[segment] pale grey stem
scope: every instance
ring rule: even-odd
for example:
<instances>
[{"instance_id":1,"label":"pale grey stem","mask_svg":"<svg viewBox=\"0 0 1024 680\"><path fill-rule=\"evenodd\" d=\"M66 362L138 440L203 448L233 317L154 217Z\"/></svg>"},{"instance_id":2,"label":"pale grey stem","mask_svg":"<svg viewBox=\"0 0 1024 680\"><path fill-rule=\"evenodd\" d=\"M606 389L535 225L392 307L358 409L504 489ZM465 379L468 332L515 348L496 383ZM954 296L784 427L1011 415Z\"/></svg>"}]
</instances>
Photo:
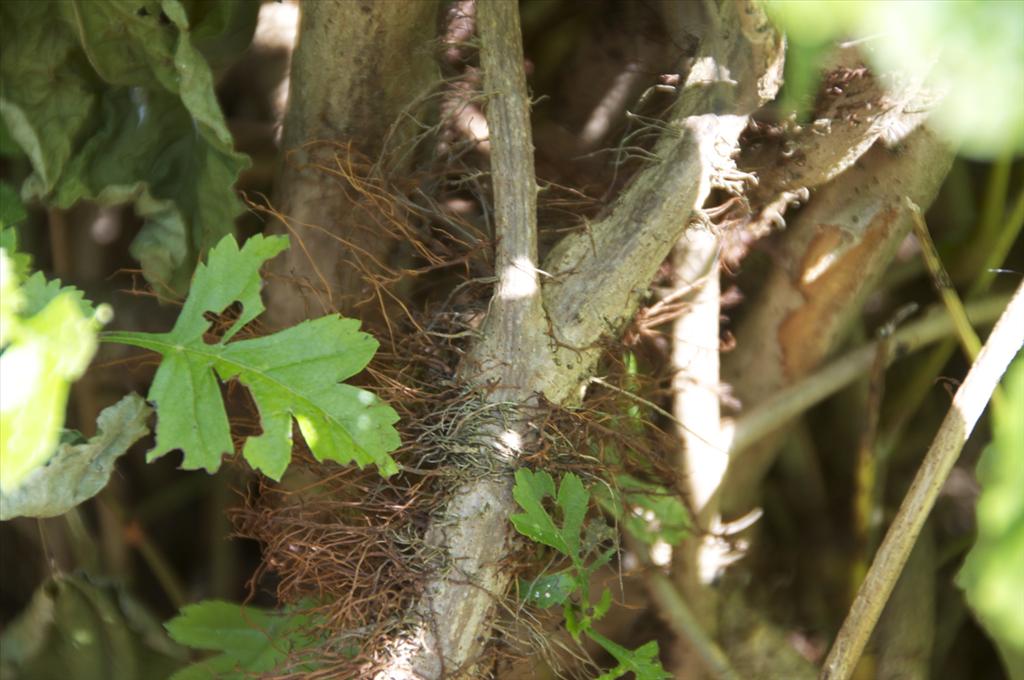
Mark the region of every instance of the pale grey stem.
<instances>
[{"instance_id":1,"label":"pale grey stem","mask_svg":"<svg viewBox=\"0 0 1024 680\"><path fill-rule=\"evenodd\" d=\"M1008 365L1024 345L1024 282L1014 294L960 387L877 553L823 666L820 680L845 680L850 677L884 606L945 481L960 452Z\"/></svg>"},{"instance_id":2,"label":"pale grey stem","mask_svg":"<svg viewBox=\"0 0 1024 680\"><path fill-rule=\"evenodd\" d=\"M549 350L537 262L536 195L532 140L517 2L513 0L485 0L478 3L476 13L486 94L496 232L495 262L497 281L481 338L460 367L460 378L479 389L488 402L505 405L506 420L485 425L494 442L483 454L495 459L497 473L466 482L452 492L450 502L430 526L425 539L445 552L447 568L428 580L416 608L420 629L388 651L391 661L378 679L462 677L478 677L477 659L488 637L497 603L506 591L510 577L501 564L513 541L507 518L513 508L511 470L519 454L530 445L531 434L527 420L528 408L533 405L537 373L550 370Z\"/></svg>"},{"instance_id":3,"label":"pale grey stem","mask_svg":"<svg viewBox=\"0 0 1024 680\"><path fill-rule=\"evenodd\" d=\"M520 399L530 395L522 391L536 381L527 368L532 364L519 360L525 356L543 356L548 354L547 326L542 306L537 251L537 189L534 168L532 135L518 13L515 2L504 1L480 2L477 12L477 25L481 40L481 64L484 75L491 154L491 178L494 195L494 217L496 228L495 269L498 280L484 327L484 338L463 368L464 375L469 374L473 383L488 380L496 382L490 396L495 400Z\"/></svg>"}]
</instances>

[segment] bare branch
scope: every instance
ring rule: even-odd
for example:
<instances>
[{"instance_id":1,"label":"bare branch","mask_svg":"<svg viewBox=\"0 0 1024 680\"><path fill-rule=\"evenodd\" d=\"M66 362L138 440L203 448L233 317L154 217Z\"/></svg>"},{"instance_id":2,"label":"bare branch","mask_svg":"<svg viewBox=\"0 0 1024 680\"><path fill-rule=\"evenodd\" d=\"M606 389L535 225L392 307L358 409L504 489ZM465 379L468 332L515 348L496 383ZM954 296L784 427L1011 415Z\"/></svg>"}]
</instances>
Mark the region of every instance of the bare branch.
<instances>
[{"instance_id":1,"label":"bare branch","mask_svg":"<svg viewBox=\"0 0 1024 680\"><path fill-rule=\"evenodd\" d=\"M774 95L781 82L783 58L782 42L757 4L727 1L720 6L694 66L663 138L653 151L657 160L637 177L619 199L608 217L590 226L587 232L566 237L548 257L544 268L555 277L545 288L544 299L556 342L555 361L564 371L548 375L541 387L546 397L557 404L570 397L598 360L600 338L614 335L633 314L656 270L713 187L734 187L746 177L737 172L731 154L750 113Z\"/></svg>"},{"instance_id":2,"label":"bare branch","mask_svg":"<svg viewBox=\"0 0 1024 680\"><path fill-rule=\"evenodd\" d=\"M495 263L498 280L484 329L484 339L475 349L466 369L473 374L471 382L492 379L498 383L492 398L501 399L507 396L522 399L530 395L526 390L537 380L530 372L547 368L542 360L547 354L546 322L541 304L541 290L538 270L536 197L537 189L534 168L534 153L517 5L512 1L480 2L478 9L478 28L481 39L481 61L488 95L487 112L490 132L491 168L497 241ZM519 361L522 356L530 356L532 361Z\"/></svg>"}]
</instances>

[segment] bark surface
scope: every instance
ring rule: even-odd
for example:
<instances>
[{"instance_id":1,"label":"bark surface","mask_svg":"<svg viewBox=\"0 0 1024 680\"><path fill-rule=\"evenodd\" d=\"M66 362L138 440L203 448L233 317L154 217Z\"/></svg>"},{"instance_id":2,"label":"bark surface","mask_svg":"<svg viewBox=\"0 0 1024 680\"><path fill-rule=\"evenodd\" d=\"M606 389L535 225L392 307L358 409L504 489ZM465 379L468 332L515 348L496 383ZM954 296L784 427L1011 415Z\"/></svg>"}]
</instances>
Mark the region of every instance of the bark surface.
<instances>
[{"instance_id":1,"label":"bark surface","mask_svg":"<svg viewBox=\"0 0 1024 680\"><path fill-rule=\"evenodd\" d=\"M293 56L289 102L283 130L283 160L275 186L273 205L288 222L272 225L271 232L291 233L294 245L271 264L271 273L280 280L268 290L268 312L271 323L280 327L334 311L347 312L364 297L364 275L353 263L357 257L364 267L385 261L392 240L382 237L375 221L358 207L355 197L335 170L350 148L376 165L386 146L397 147L410 140L417 130L411 120L401 123L402 115L438 81L438 69L431 51L439 5L438 0L420 0L411 3L331 0L303 3L298 45ZM397 168L376 167L380 172L407 170L412 156L406 155Z\"/></svg>"}]
</instances>

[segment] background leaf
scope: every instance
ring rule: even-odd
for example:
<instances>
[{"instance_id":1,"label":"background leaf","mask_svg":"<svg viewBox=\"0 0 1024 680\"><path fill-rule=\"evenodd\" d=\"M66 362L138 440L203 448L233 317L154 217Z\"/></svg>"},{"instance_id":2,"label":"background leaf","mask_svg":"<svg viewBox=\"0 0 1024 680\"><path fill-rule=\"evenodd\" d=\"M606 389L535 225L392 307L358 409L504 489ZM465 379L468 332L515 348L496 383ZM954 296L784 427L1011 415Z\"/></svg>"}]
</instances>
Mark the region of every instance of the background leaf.
<instances>
[{"instance_id":1,"label":"background leaf","mask_svg":"<svg viewBox=\"0 0 1024 680\"><path fill-rule=\"evenodd\" d=\"M81 576L57 576L41 585L35 592L30 603L20 615L6 626L0 639L0 677L9 680L135 680L142 678L166 678L181 662L185 652L171 642L155 619L120 588L95 583Z\"/></svg>"},{"instance_id":2,"label":"background leaf","mask_svg":"<svg viewBox=\"0 0 1024 680\"><path fill-rule=\"evenodd\" d=\"M60 444L55 455L42 467L36 469L27 476L21 486L11 493L0 492L0 520L7 520L17 516L48 517L62 514L95 495L107 485L117 459L122 455L138 440L149 433L146 423L152 411L141 397L133 393L126 396L117 403L103 410L97 420L97 434L82 444Z\"/></svg>"},{"instance_id":3,"label":"background leaf","mask_svg":"<svg viewBox=\"0 0 1024 680\"><path fill-rule=\"evenodd\" d=\"M618 664L615 668L601 675L597 680L614 680L628 673L634 673L636 680L668 680L673 677L662 666L658 657L659 649L656 641L650 641L642 645L635 650L630 650L593 631L588 631L588 636L596 642L615 658Z\"/></svg>"},{"instance_id":4,"label":"background leaf","mask_svg":"<svg viewBox=\"0 0 1024 680\"><path fill-rule=\"evenodd\" d=\"M813 95L826 44L841 39L864 39L863 49L870 64L880 72L901 72L929 78L939 91L950 88L954 95L944 98L928 122L964 153L984 159L1024 151L1024 3L959 0L935 3L907 2L900 0L830 0L826 2L771 0L766 5L770 14L787 34L791 47L787 54L785 94L789 105L799 109Z\"/></svg>"},{"instance_id":5,"label":"background leaf","mask_svg":"<svg viewBox=\"0 0 1024 680\"><path fill-rule=\"evenodd\" d=\"M172 680L248 678L254 673L271 671L287 659L293 650L310 645L312 640L302 632L311 623L308 616L292 612L274 612L218 600L208 600L183 607L179 615L164 625L173 640L181 644L198 649L216 651L220 654L181 670L172 676Z\"/></svg>"},{"instance_id":6,"label":"background leaf","mask_svg":"<svg viewBox=\"0 0 1024 680\"><path fill-rule=\"evenodd\" d=\"M42 199L64 209L85 198L106 205L131 202L146 223L132 245L132 254L142 262L145 276L162 294L183 294L198 256L229 233L242 206L231 188L249 159L233 150L233 142L216 98L212 70L192 40L194 30L222 63L246 46L253 30L259 3L246 1L220 11L171 0L130 3L105 0L3 3L0 19L9 28L3 54L0 114L12 137L30 158L34 172L21 189L27 199ZM230 40L214 48L218 33L230 31Z\"/></svg>"}]
</instances>

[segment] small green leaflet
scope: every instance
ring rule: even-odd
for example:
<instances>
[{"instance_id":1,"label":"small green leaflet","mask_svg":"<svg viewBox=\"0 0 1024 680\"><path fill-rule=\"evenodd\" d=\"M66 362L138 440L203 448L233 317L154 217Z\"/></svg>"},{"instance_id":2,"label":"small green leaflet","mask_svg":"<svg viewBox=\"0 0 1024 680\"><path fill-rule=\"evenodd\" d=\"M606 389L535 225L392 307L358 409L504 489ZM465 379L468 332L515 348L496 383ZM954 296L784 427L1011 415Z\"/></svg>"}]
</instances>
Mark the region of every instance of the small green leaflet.
<instances>
[{"instance_id":1,"label":"small green leaflet","mask_svg":"<svg viewBox=\"0 0 1024 680\"><path fill-rule=\"evenodd\" d=\"M519 579L521 599L541 608L562 605L566 628L578 643L583 633L605 648L619 662L615 668L601 676L598 680L613 680L631 672L639 680L666 680L671 677L663 668L659 660L657 643L651 640L634 651L624 648L593 630L593 623L603 617L612 607L612 593L605 587L598 602L590 603L589 580L594 570L609 561L616 549L601 552L590 564L584 564L584 557L599 548L602 531L597 522L589 522L585 532L587 545L582 545L580 536L590 500L590 493L576 474L566 472L556 490L554 479L545 471L533 472L524 468L516 471L513 497L524 511L510 518L517 531L528 538L553 548L573 561L571 568L531 580ZM554 497L563 522L560 528L542 504L547 497ZM579 592L579 604L574 603L569 597Z\"/></svg>"},{"instance_id":2,"label":"small green leaflet","mask_svg":"<svg viewBox=\"0 0 1024 680\"><path fill-rule=\"evenodd\" d=\"M179 615L164 625L173 640L188 647L219 652L219 654L180 670L171 676L170 680L244 680L275 669L288 660L293 652L311 646L316 642L303 631L311 624L310 616L288 612L275 612L218 600L208 600L185 606Z\"/></svg>"},{"instance_id":3,"label":"small green leaflet","mask_svg":"<svg viewBox=\"0 0 1024 680\"><path fill-rule=\"evenodd\" d=\"M236 379L247 387L260 413L263 434L247 438L242 453L251 466L278 481L291 460L293 417L316 459L375 466L383 477L398 471L389 453L401 443L392 424L398 419L396 412L370 392L340 383L366 367L379 345L371 336L358 330L359 321L332 315L310 320L269 336L230 342L233 336L263 311L259 270L263 263L289 247L285 236L250 238L240 250L233 237L225 236L196 270L189 295L172 331L168 333L117 332L104 334L102 340L146 348L164 355L147 398L157 406L156 447L146 455L150 461L178 448L184 452L182 468L217 471L223 454L234 451L229 424L218 381ZM220 314L237 301L242 304L241 314L220 340L208 344L203 337L211 326L204 313Z\"/></svg>"},{"instance_id":4,"label":"small green leaflet","mask_svg":"<svg viewBox=\"0 0 1024 680\"><path fill-rule=\"evenodd\" d=\"M520 598L535 606L545 609L552 606L564 604L568 597L580 587L576 578L570 572L564 571L555 574L545 575L531 580L519 579Z\"/></svg>"},{"instance_id":5,"label":"small green leaflet","mask_svg":"<svg viewBox=\"0 0 1024 680\"><path fill-rule=\"evenodd\" d=\"M15 491L8 493L0 490L0 520L7 520L17 516L50 517L60 515L95 495L107 485L117 459L122 455L138 440L149 433L146 423L152 411L142 398L133 392L100 413L97 422L98 433L85 443L61 443L57 448L56 454L43 466L32 471Z\"/></svg>"},{"instance_id":6,"label":"small green leaflet","mask_svg":"<svg viewBox=\"0 0 1024 680\"><path fill-rule=\"evenodd\" d=\"M589 495L578 476L568 472L562 479L556 495L554 480L547 471L533 472L523 468L518 470L515 475L514 499L525 512L511 516L511 520L517 531L531 539L551 547L568 557L577 565L581 565L580 546L580 533L589 502ZM563 519L562 528L558 527L543 506L543 499L554 495Z\"/></svg>"},{"instance_id":7,"label":"small green leaflet","mask_svg":"<svg viewBox=\"0 0 1024 680\"><path fill-rule=\"evenodd\" d=\"M659 649L656 641L650 641L642 645L635 650L630 650L619 645L593 630L587 632L588 636L599 644L615 658L618 663L616 667L600 676L595 680L615 680L628 673L634 673L636 680L670 680L673 676L665 671L658 658Z\"/></svg>"}]
</instances>

